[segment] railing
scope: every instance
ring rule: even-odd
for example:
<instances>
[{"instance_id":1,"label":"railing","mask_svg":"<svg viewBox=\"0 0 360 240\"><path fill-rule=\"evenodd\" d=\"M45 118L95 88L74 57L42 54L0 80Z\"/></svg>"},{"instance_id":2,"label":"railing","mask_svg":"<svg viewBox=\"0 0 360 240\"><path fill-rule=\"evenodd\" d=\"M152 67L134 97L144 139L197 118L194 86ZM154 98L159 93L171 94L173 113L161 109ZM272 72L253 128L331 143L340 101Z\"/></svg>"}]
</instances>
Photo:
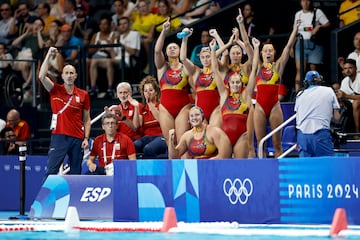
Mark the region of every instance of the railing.
<instances>
[{"instance_id":1,"label":"railing","mask_svg":"<svg viewBox=\"0 0 360 240\"><path fill-rule=\"evenodd\" d=\"M264 146L265 141L269 139L271 137L277 132L281 130L281 129L292 121L296 118L296 114L295 114L288 119L273 130L260 140L258 148L258 156L260 159L264 158L263 154ZM296 146L292 146L293 150L294 150ZM281 157L284 157L284 154L282 154ZM291 152L290 150L289 154ZM289 153L285 154L287 155ZM287 152L289 151L285 151ZM278 158L280 158L279 156Z\"/></svg>"},{"instance_id":2,"label":"railing","mask_svg":"<svg viewBox=\"0 0 360 240\"><path fill-rule=\"evenodd\" d=\"M29 60L11 59L4 59L6 60L0 59L0 61L15 62L27 62L31 63L31 70L32 78L31 85L34 92L35 94L36 84L36 66L37 60ZM18 103L9 104L12 105L9 107L17 107L21 106L23 102L23 95L22 86L21 84L21 89L19 89L19 98L21 97L21 101ZM33 97L31 106L32 105L34 108L36 105L36 99L37 98ZM8 96L9 93L4 93L9 90L5 89L4 88L4 92L1 93L4 96ZM0 85L5 84L5 80L6 76L2 76L5 78L0 80L3 82ZM7 99L8 102L11 102L11 99ZM19 106L15 106L15 105L19 105ZM10 68L13 69L13 67Z\"/></svg>"}]
</instances>

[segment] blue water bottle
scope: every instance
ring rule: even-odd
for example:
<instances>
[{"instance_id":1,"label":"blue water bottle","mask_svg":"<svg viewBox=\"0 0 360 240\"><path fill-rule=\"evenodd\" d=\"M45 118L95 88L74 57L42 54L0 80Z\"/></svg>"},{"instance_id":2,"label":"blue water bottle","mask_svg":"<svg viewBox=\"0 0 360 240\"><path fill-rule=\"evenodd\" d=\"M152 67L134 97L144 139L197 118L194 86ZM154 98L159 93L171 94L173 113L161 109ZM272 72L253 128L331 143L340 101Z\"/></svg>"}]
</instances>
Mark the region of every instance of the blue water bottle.
<instances>
[{"instance_id":1,"label":"blue water bottle","mask_svg":"<svg viewBox=\"0 0 360 240\"><path fill-rule=\"evenodd\" d=\"M177 38L180 39L181 39L189 35L190 33L190 31L181 31L183 32L178 32L177 34Z\"/></svg>"}]
</instances>

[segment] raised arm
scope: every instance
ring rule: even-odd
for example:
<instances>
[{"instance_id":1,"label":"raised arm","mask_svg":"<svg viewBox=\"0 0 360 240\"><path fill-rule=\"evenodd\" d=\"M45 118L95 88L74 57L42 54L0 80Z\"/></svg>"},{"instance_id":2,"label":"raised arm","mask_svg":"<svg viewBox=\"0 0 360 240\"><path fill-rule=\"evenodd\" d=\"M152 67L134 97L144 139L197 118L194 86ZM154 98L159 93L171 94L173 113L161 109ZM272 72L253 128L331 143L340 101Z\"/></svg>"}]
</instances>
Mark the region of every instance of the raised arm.
<instances>
[{"instance_id":1,"label":"raised arm","mask_svg":"<svg viewBox=\"0 0 360 240\"><path fill-rule=\"evenodd\" d=\"M197 66L187 58L187 45L188 39L192 34L192 29L185 28L184 27L183 32L188 32L190 33L186 36L182 38L182 41L180 49L180 60L183 64L187 73L191 76L195 74Z\"/></svg>"},{"instance_id":2,"label":"raised arm","mask_svg":"<svg viewBox=\"0 0 360 240\"><path fill-rule=\"evenodd\" d=\"M164 45L165 38L167 33L170 29L170 18L168 18L166 22L163 23L163 27L161 32L156 42L154 50L154 62L157 69L158 69L162 68L165 64L165 57L162 50Z\"/></svg>"},{"instance_id":3,"label":"raised arm","mask_svg":"<svg viewBox=\"0 0 360 240\"><path fill-rule=\"evenodd\" d=\"M49 62L50 58L56 58L56 54L60 54L56 48L52 47L50 47L40 68L39 73L39 78L42 84L49 93L54 86L54 84L46 75L48 71L50 64Z\"/></svg>"},{"instance_id":4,"label":"raised arm","mask_svg":"<svg viewBox=\"0 0 360 240\"><path fill-rule=\"evenodd\" d=\"M281 56L280 57L276 62L276 68L280 77L283 73L287 62L289 57L290 51L293 47L295 43L296 39L296 36L298 32L298 28L300 23L300 20L297 20L293 27L293 29L286 45L282 52Z\"/></svg>"},{"instance_id":5,"label":"raised arm","mask_svg":"<svg viewBox=\"0 0 360 240\"><path fill-rule=\"evenodd\" d=\"M228 91L224 83L222 74L220 73L218 61L216 55L216 41L214 38L209 44L209 46L211 50L211 60L212 64L211 65L212 71L215 77L217 87L220 97L220 106L222 106L226 99L228 95Z\"/></svg>"},{"instance_id":6,"label":"raised arm","mask_svg":"<svg viewBox=\"0 0 360 240\"><path fill-rule=\"evenodd\" d=\"M252 60L252 63L251 72L249 76L249 80L245 91L245 96L244 98L247 104L251 104L251 97L253 93L255 86L256 75L257 73L259 62L259 50L260 42L258 39L254 38L252 38L252 42L254 47L254 56Z\"/></svg>"},{"instance_id":7,"label":"raised arm","mask_svg":"<svg viewBox=\"0 0 360 240\"><path fill-rule=\"evenodd\" d=\"M239 14L236 19L239 25L240 33L242 40L244 44L244 48L248 57L248 59L246 63L247 64L248 72L249 74L252 61L253 55L253 49L250 43L249 38L246 31L244 24L244 19L240 7L239 10Z\"/></svg>"},{"instance_id":8,"label":"raised arm","mask_svg":"<svg viewBox=\"0 0 360 240\"><path fill-rule=\"evenodd\" d=\"M132 129L135 131L134 129L138 129L142 124L142 115L141 117L139 107L139 102L131 97L129 95L128 99L129 103L133 106L134 106L134 112L132 121L133 127Z\"/></svg>"}]
</instances>

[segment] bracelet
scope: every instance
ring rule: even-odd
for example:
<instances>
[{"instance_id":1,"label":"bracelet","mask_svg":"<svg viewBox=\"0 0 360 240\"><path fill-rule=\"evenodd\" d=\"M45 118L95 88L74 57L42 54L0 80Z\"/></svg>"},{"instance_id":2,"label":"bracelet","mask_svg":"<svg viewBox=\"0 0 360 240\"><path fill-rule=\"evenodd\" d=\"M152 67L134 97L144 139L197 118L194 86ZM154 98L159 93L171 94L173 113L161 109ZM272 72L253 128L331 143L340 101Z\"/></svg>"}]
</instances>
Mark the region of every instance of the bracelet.
<instances>
[{"instance_id":1,"label":"bracelet","mask_svg":"<svg viewBox=\"0 0 360 240\"><path fill-rule=\"evenodd\" d=\"M88 137L84 137L84 141L86 139L87 140L90 138Z\"/></svg>"}]
</instances>

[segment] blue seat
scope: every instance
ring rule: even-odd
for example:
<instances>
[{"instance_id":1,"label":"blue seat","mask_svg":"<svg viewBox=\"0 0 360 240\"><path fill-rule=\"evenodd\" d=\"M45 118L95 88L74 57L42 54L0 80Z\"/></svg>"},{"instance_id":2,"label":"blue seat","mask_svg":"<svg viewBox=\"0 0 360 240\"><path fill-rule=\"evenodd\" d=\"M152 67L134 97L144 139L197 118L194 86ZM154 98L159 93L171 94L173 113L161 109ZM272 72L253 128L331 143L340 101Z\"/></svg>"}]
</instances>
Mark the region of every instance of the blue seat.
<instances>
[{"instance_id":1,"label":"blue seat","mask_svg":"<svg viewBox=\"0 0 360 240\"><path fill-rule=\"evenodd\" d=\"M284 127L282 133L282 145L283 151L285 151L291 147L295 144L297 143L296 132L295 125L287 125L289 126Z\"/></svg>"}]
</instances>

